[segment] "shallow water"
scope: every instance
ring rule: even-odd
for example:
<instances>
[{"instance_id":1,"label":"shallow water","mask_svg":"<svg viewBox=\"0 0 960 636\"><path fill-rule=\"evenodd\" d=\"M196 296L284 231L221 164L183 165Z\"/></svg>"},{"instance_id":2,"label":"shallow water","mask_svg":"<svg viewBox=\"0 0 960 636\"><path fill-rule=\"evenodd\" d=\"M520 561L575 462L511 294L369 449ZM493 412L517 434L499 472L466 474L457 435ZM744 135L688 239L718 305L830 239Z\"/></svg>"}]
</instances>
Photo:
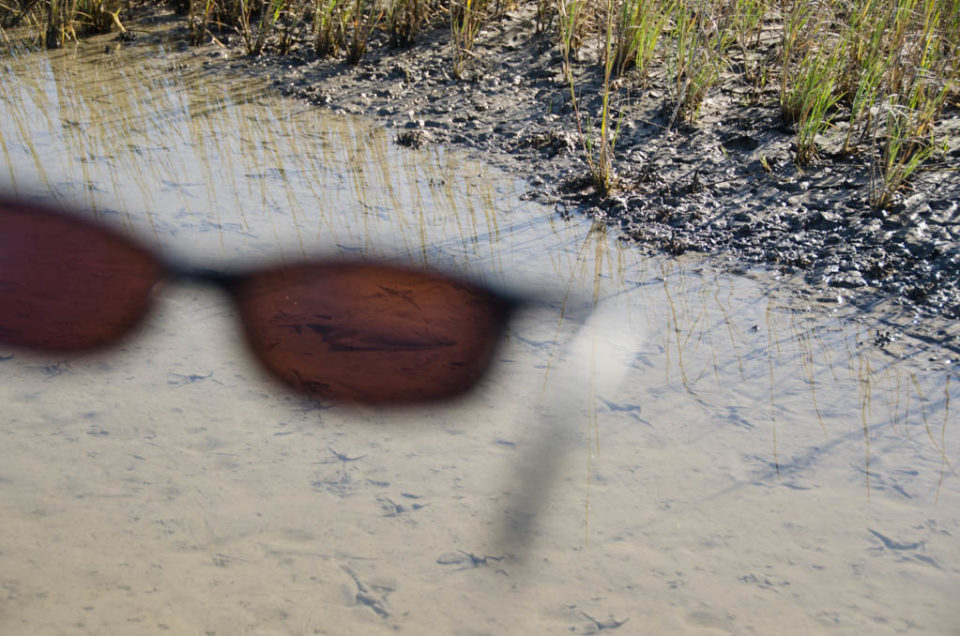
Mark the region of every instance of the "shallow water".
<instances>
[{"instance_id":1,"label":"shallow water","mask_svg":"<svg viewBox=\"0 0 960 636\"><path fill-rule=\"evenodd\" d=\"M833 306L804 305L764 274L732 276L706 261L645 256L579 216L565 221L552 209L524 200L524 182L442 147L413 151L395 146L389 132L273 96L262 81L225 78L206 50L166 55L164 45L144 42L125 48L96 39L60 52L27 54L0 60L0 180L4 189L56 198L123 228L164 253L218 267L357 252L452 269L491 284L554 296L556 306L523 314L512 327L492 377L465 401L450 406L395 412L320 407L271 386L243 352L227 300L201 287L167 288L144 331L101 357L46 360L0 349L0 519L0 631L5 634L80 633L595 633L958 633L960 617L953 595L960 586L960 496L955 370L914 353L901 360L872 345L877 326ZM565 297L597 299L599 323L563 319Z\"/></svg>"}]
</instances>

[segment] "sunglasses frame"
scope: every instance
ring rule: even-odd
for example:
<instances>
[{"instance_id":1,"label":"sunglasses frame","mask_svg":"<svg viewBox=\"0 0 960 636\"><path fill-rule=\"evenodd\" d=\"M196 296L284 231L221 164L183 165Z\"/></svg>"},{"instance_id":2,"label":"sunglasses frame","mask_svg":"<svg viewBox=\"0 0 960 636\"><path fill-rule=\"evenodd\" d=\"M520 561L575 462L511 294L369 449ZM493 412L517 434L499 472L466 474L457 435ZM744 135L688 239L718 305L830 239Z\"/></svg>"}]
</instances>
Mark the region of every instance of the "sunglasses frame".
<instances>
[{"instance_id":1,"label":"sunglasses frame","mask_svg":"<svg viewBox=\"0 0 960 636\"><path fill-rule=\"evenodd\" d=\"M0 215L26 212L40 214L50 221L90 232L133 251L156 266L155 280L138 316L127 327L110 337L108 342L89 348L90 352L104 350L125 340L138 328L142 327L150 312L159 283L196 284L218 288L230 297L239 313L248 344L260 364L285 386L324 400L323 391L315 391L306 381L300 382L274 368L263 354L263 345L254 341L248 316L244 315L244 288L251 280L271 273L310 269L334 268L379 269L392 274L417 276L470 290L472 294L482 295L491 308L494 330L480 372L455 389L432 396L389 397L384 399L368 396L334 396L333 401L379 404L423 403L440 401L467 393L487 375L495 353L502 343L507 325L520 309L538 306L557 306L556 295L544 295L542 290L524 293L515 293L473 282L461 276L427 268L415 267L388 259L370 259L353 257L306 260L291 264L265 265L234 270L192 266L169 258L158 250L147 247L136 238L122 232L109 224L90 219L68 209L45 202L14 198L0 194ZM7 344L12 348L37 352L84 353L79 351ZM586 320L568 310L569 295L564 295L562 319Z\"/></svg>"}]
</instances>

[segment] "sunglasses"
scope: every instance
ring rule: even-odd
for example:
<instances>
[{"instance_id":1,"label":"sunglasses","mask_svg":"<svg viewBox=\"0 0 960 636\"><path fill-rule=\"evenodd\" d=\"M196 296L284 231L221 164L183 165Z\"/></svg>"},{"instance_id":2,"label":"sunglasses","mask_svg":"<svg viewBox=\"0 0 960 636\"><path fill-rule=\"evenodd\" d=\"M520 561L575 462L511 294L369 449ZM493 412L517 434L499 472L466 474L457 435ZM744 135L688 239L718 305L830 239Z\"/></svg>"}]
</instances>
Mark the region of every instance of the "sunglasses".
<instances>
[{"instance_id":1,"label":"sunglasses","mask_svg":"<svg viewBox=\"0 0 960 636\"><path fill-rule=\"evenodd\" d=\"M72 214L35 203L0 197L0 343L37 352L77 353L97 350L119 341L145 320L156 285L166 280L201 282L222 288L236 303L249 347L262 365L277 379L297 391L321 400L384 405L423 403L456 397L472 389L487 372L510 315L521 301L453 276L380 262L330 260L232 273L176 266L118 232Z\"/></svg>"}]
</instances>

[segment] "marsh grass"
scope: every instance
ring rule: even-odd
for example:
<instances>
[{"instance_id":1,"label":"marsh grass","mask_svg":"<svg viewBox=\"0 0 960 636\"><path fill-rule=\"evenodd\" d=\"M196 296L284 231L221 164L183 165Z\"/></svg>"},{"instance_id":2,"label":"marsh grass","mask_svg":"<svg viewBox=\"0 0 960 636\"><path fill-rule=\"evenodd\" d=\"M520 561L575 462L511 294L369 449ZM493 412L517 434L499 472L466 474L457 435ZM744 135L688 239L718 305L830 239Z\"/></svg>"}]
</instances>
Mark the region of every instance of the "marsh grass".
<instances>
[{"instance_id":1,"label":"marsh grass","mask_svg":"<svg viewBox=\"0 0 960 636\"><path fill-rule=\"evenodd\" d=\"M341 0L317 0L313 12L313 43L315 52L321 56L328 56L333 55L346 46L348 25L350 19L346 3Z\"/></svg>"},{"instance_id":2,"label":"marsh grass","mask_svg":"<svg viewBox=\"0 0 960 636\"><path fill-rule=\"evenodd\" d=\"M727 23L733 34L734 44L738 49L740 67L744 78L759 94L765 88L768 78L766 55L760 52L763 43L764 25L770 10L769 0L736 0L732 3Z\"/></svg>"},{"instance_id":3,"label":"marsh grass","mask_svg":"<svg viewBox=\"0 0 960 636\"><path fill-rule=\"evenodd\" d=\"M354 0L353 7L350 17L346 50L348 62L355 64L359 63L367 49L368 43L373 31L379 26L385 12L376 0Z\"/></svg>"},{"instance_id":4,"label":"marsh grass","mask_svg":"<svg viewBox=\"0 0 960 636\"><path fill-rule=\"evenodd\" d=\"M452 63L454 75L458 78L462 78L465 64L472 55L474 42L480 29L490 17L491 6L491 0L451 0L449 8L451 31L451 38L453 45L453 54Z\"/></svg>"},{"instance_id":5,"label":"marsh grass","mask_svg":"<svg viewBox=\"0 0 960 636\"><path fill-rule=\"evenodd\" d=\"M587 0L557 0L557 20L558 24L557 35L563 63L563 73L565 81L573 82L573 63L577 61L578 52L583 44L586 34L593 29L594 22L592 12L596 10L596 5L591 3Z\"/></svg>"},{"instance_id":6,"label":"marsh grass","mask_svg":"<svg viewBox=\"0 0 960 636\"><path fill-rule=\"evenodd\" d=\"M898 96L890 96L884 106L885 117L882 140L875 143L880 147L878 164L875 169L871 181L870 203L875 208L884 208L893 203L897 194L918 170L940 151L933 133L933 124L946 99L948 87L940 88L935 95L929 95L925 92L937 90L917 83L905 100Z\"/></svg>"},{"instance_id":7,"label":"marsh grass","mask_svg":"<svg viewBox=\"0 0 960 636\"><path fill-rule=\"evenodd\" d=\"M675 107L674 111L681 120L691 123L696 119L700 108L708 93L720 79L725 64L724 55L732 39L732 32L723 27L722 5L707 0L699 2L677 2L673 14L672 40L674 55L667 58L667 65Z\"/></svg>"},{"instance_id":8,"label":"marsh grass","mask_svg":"<svg viewBox=\"0 0 960 636\"><path fill-rule=\"evenodd\" d=\"M676 0L622 0L617 15L613 68L619 76L632 69L642 78L646 77L651 63L653 62L657 47L677 4Z\"/></svg>"},{"instance_id":9,"label":"marsh grass","mask_svg":"<svg viewBox=\"0 0 960 636\"><path fill-rule=\"evenodd\" d=\"M615 174L613 164L613 159L617 130L612 130L613 125L611 108L612 76L616 60L614 49L614 9L613 0L607 0L606 13L606 30L603 45L603 55L604 71L601 107L599 117L600 121L598 141L595 145L590 142L590 137L585 136L578 120L578 129L584 142L584 153L592 181L597 191L605 196L615 188Z\"/></svg>"},{"instance_id":10,"label":"marsh grass","mask_svg":"<svg viewBox=\"0 0 960 636\"><path fill-rule=\"evenodd\" d=\"M120 18L121 13L126 9L126 0L0 0L0 33L4 29L20 26L27 26L35 41L49 48L57 48L84 35L108 32L114 28L122 32L126 30Z\"/></svg>"},{"instance_id":11,"label":"marsh grass","mask_svg":"<svg viewBox=\"0 0 960 636\"><path fill-rule=\"evenodd\" d=\"M247 53L251 55L259 54L263 49L267 35L278 23L285 8L285 0L270 0L266 3L262 0L241 0L240 23L240 33ZM282 50L283 34L281 33L280 41ZM257 22L256 26L252 25L255 20Z\"/></svg>"},{"instance_id":12,"label":"marsh grass","mask_svg":"<svg viewBox=\"0 0 960 636\"><path fill-rule=\"evenodd\" d=\"M833 37L826 18L815 15L816 8L801 0L794 0L784 31L784 57L781 77L780 106L783 117L796 127L796 162L801 166L809 164L817 158L816 138L829 127L835 114L835 107L840 98L837 88L837 68L844 56L845 47Z\"/></svg>"},{"instance_id":13,"label":"marsh grass","mask_svg":"<svg viewBox=\"0 0 960 636\"><path fill-rule=\"evenodd\" d=\"M429 25L436 12L436 3L431 0L396 0L387 7L387 28L390 34L391 45L395 47L405 47L413 44L422 30Z\"/></svg>"},{"instance_id":14,"label":"marsh grass","mask_svg":"<svg viewBox=\"0 0 960 636\"><path fill-rule=\"evenodd\" d=\"M611 107L621 87L658 85L666 89L665 110L690 125L696 125L709 95L719 87L745 83L754 87L753 102L777 106L796 134L796 163L802 166L817 162L825 136L833 134L844 155L868 160L875 176L869 199L875 207L889 206L915 175L937 156L942 145L933 135L945 109L960 109L960 0L517 0L511 5L505 0L170 0L186 13L193 42L236 34L249 54L289 51L295 42L311 41L316 54L360 62L375 37L395 46L410 46L426 31L448 24L451 74L463 79L467 66L483 56L483 28L509 10L528 3L536 16L536 31L554 39L563 60L563 75L570 88L585 163L598 190L605 192L616 187L614 147L618 129ZM128 0L0 0L0 28L27 25L41 44L58 47L84 33L121 29ZM766 87L778 83L780 91L773 99Z\"/></svg>"},{"instance_id":15,"label":"marsh grass","mask_svg":"<svg viewBox=\"0 0 960 636\"><path fill-rule=\"evenodd\" d=\"M838 96L849 108L849 125L844 139L843 152L853 154L865 145L873 158L870 203L875 208L888 207L914 174L940 152L933 128L956 90L958 75L957 57L960 52L957 31L960 2L935 0L858 0L849 8L842 33L845 62L836 64Z\"/></svg>"}]
</instances>

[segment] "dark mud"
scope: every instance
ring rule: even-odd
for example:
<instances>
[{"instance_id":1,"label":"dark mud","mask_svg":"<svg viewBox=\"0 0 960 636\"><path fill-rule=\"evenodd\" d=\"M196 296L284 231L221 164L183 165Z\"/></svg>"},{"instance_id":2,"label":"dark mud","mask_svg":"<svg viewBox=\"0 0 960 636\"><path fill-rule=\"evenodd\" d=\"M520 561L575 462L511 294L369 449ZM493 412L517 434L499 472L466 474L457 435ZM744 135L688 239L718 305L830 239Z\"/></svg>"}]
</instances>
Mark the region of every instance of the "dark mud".
<instances>
[{"instance_id":1,"label":"dark mud","mask_svg":"<svg viewBox=\"0 0 960 636\"><path fill-rule=\"evenodd\" d=\"M391 48L385 35L375 34L363 60L354 66L342 60L318 59L307 43L295 44L288 56L245 57L238 37L221 36L208 46L210 63L240 72L266 72L281 92L335 111L369 116L396 130L396 142L415 148L436 144L455 145L526 178L534 186L529 196L555 205L560 214L584 213L617 229L623 238L643 248L677 255L692 251L711 255L735 270L762 263L785 281L799 281L798 293L810 302L851 303L870 312L890 329L878 330L873 345L882 347L904 334L931 344L953 359L960 349L960 182L960 113L953 103L938 130L946 151L918 175L889 210L874 211L868 203L872 176L872 140L864 140L852 155L839 152L845 124L839 117L832 133L820 140L820 160L801 170L794 162L794 133L778 114L776 85L759 88L732 74L711 91L692 126L676 121L664 72L656 70L644 81L628 75L619 81L611 105L619 126L614 160L617 188L608 196L599 196L590 184L568 83L563 79L561 55L552 35L537 32L533 12L521 8L488 25L481 33L461 78L454 77L448 26L424 33L412 48ZM602 75L596 43L583 46L574 81L585 126L599 118Z\"/></svg>"}]
</instances>

